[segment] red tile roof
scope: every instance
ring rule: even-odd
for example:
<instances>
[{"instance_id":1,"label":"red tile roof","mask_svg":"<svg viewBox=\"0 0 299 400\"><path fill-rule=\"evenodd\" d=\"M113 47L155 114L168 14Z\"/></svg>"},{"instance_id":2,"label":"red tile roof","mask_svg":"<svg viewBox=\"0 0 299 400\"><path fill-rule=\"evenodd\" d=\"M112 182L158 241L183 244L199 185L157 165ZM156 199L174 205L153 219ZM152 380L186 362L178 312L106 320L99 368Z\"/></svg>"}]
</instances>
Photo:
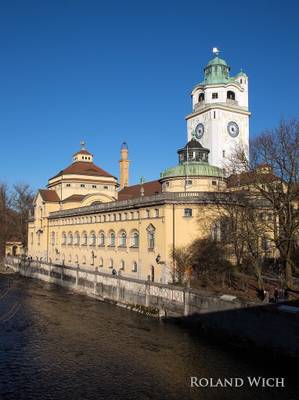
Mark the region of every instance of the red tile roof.
<instances>
[{"instance_id":1,"label":"red tile roof","mask_svg":"<svg viewBox=\"0 0 299 400\"><path fill-rule=\"evenodd\" d=\"M74 154L74 156L80 154L89 155L93 155L91 153L86 150L81 150L77 152Z\"/></svg>"},{"instance_id":2,"label":"red tile roof","mask_svg":"<svg viewBox=\"0 0 299 400\"><path fill-rule=\"evenodd\" d=\"M60 200L60 199L56 191L55 190L41 189L40 188L39 192L43 200L49 202L59 202Z\"/></svg>"},{"instance_id":3,"label":"red tile roof","mask_svg":"<svg viewBox=\"0 0 299 400\"><path fill-rule=\"evenodd\" d=\"M81 175L96 176L109 177L113 177L113 176L104 170L92 163L88 162L80 161L78 161L73 163L69 166L61 171L53 177L49 179L52 179L62 175L71 174Z\"/></svg>"},{"instance_id":4,"label":"red tile roof","mask_svg":"<svg viewBox=\"0 0 299 400\"><path fill-rule=\"evenodd\" d=\"M135 185L126 187L119 191L118 198L118 200L126 200L138 197L140 197L141 185L139 184ZM148 196L160 193L162 192L161 184L158 180L154 180L156 181L147 182L143 184L144 192L144 196Z\"/></svg>"},{"instance_id":5,"label":"red tile roof","mask_svg":"<svg viewBox=\"0 0 299 400\"><path fill-rule=\"evenodd\" d=\"M261 183L268 183L273 182L279 180L277 176L272 173L258 173L251 171L253 172L244 172L239 174L235 174L230 176L227 181L227 186L228 188L241 186L254 184Z\"/></svg>"},{"instance_id":6,"label":"red tile roof","mask_svg":"<svg viewBox=\"0 0 299 400\"><path fill-rule=\"evenodd\" d=\"M81 202L86 196L87 195L74 194L66 198L62 201L63 203L70 202Z\"/></svg>"}]
</instances>

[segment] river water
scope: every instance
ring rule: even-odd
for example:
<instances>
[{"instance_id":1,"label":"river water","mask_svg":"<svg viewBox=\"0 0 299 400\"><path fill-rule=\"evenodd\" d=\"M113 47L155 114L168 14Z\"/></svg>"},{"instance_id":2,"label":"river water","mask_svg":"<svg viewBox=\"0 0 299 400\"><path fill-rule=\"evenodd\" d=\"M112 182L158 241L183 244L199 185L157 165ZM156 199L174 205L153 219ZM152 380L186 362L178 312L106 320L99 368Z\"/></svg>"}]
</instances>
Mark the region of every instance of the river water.
<instances>
[{"instance_id":1,"label":"river water","mask_svg":"<svg viewBox=\"0 0 299 400\"><path fill-rule=\"evenodd\" d=\"M178 326L161 322L127 310L70 292L65 289L38 281L27 279L0 275L0 399L28 400L33 399L78 399L87 400L126 399L130 400L165 399L202 399L206 400L239 399L284 399L291 400L297 398L294 383L286 375L287 365L278 365L270 366L258 358L255 360L243 355L204 341L197 336ZM242 388L190 388L190 376L203 377L234 377L261 376L285 376L286 388L250 388L246 382Z\"/></svg>"}]
</instances>

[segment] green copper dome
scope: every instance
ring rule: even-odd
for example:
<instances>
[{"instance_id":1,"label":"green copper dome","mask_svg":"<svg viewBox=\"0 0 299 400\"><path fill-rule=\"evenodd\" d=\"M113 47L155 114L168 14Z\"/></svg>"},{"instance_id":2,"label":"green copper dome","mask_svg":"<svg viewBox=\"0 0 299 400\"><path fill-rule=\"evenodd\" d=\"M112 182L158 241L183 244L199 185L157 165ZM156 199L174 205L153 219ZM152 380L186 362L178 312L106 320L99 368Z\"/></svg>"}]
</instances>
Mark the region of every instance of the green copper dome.
<instances>
[{"instance_id":1,"label":"green copper dome","mask_svg":"<svg viewBox=\"0 0 299 400\"><path fill-rule=\"evenodd\" d=\"M242 68L238 74L236 74L235 78L239 77L240 76L248 77L247 76L245 72L244 74L244 70L243 72Z\"/></svg>"},{"instance_id":2,"label":"green copper dome","mask_svg":"<svg viewBox=\"0 0 299 400\"><path fill-rule=\"evenodd\" d=\"M229 74L230 68L226 62L226 61L216 56L210 61L204 69L204 80L203 85L210 84L214 84L227 83L230 79Z\"/></svg>"},{"instance_id":3,"label":"green copper dome","mask_svg":"<svg viewBox=\"0 0 299 400\"><path fill-rule=\"evenodd\" d=\"M207 163L203 162L189 162L187 163L181 164L174 167L170 167L160 174L160 179L171 177L197 176L200 177L223 177L223 170L215 166L212 166Z\"/></svg>"},{"instance_id":4,"label":"green copper dome","mask_svg":"<svg viewBox=\"0 0 299 400\"><path fill-rule=\"evenodd\" d=\"M211 60L208 62L207 67L213 65L223 65L228 67L228 65L225 60L220 58L217 56L215 57Z\"/></svg>"}]
</instances>

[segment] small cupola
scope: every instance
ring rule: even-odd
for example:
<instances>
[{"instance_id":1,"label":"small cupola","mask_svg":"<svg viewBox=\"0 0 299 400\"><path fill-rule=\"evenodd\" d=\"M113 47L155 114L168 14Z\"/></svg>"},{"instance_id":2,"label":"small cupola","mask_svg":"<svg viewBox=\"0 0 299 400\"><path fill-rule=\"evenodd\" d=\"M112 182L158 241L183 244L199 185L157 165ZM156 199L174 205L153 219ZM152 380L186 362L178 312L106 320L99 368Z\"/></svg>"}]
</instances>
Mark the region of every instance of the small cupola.
<instances>
[{"instance_id":1,"label":"small cupola","mask_svg":"<svg viewBox=\"0 0 299 400\"><path fill-rule=\"evenodd\" d=\"M183 164L189 162L200 162L209 164L208 163L208 157L210 150L202 146L199 141L194 138L192 138L184 147L184 148L178 150L179 160L179 164Z\"/></svg>"},{"instance_id":2,"label":"small cupola","mask_svg":"<svg viewBox=\"0 0 299 400\"><path fill-rule=\"evenodd\" d=\"M81 149L73 155L73 163L78 162L86 162L93 163L93 156L86 148L86 143L83 141L80 142Z\"/></svg>"}]
</instances>

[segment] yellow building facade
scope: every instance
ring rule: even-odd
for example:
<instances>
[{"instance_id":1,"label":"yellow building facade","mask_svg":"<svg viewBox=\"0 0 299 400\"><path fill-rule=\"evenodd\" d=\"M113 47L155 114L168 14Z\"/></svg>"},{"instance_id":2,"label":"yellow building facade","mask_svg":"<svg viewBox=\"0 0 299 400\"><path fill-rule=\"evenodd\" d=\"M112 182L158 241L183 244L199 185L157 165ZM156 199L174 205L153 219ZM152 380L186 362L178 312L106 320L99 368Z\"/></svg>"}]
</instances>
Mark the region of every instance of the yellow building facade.
<instances>
[{"instance_id":1,"label":"yellow building facade","mask_svg":"<svg viewBox=\"0 0 299 400\"><path fill-rule=\"evenodd\" d=\"M122 146L120 166L122 179L128 185L118 190L117 179L93 163L93 155L84 148L74 155L72 164L48 180L48 188L39 190L34 201L34 211L28 223L28 256L56 264L64 264L88 269L96 268L108 274L118 273L128 277L165 283L172 279L173 264L172 253L177 247L190 244L193 240L210 234L206 225L200 226L199 221L207 211L210 215L211 211L207 205L213 202L213 193L226 190L226 181L222 169L208 165L208 149L203 148L197 140L192 139L185 147L179 150L179 164L162 172L159 180L146 183L142 182L138 185L129 186L129 169L127 163L122 163L124 146ZM126 161L128 158L128 150L126 145Z\"/></svg>"}]
</instances>

